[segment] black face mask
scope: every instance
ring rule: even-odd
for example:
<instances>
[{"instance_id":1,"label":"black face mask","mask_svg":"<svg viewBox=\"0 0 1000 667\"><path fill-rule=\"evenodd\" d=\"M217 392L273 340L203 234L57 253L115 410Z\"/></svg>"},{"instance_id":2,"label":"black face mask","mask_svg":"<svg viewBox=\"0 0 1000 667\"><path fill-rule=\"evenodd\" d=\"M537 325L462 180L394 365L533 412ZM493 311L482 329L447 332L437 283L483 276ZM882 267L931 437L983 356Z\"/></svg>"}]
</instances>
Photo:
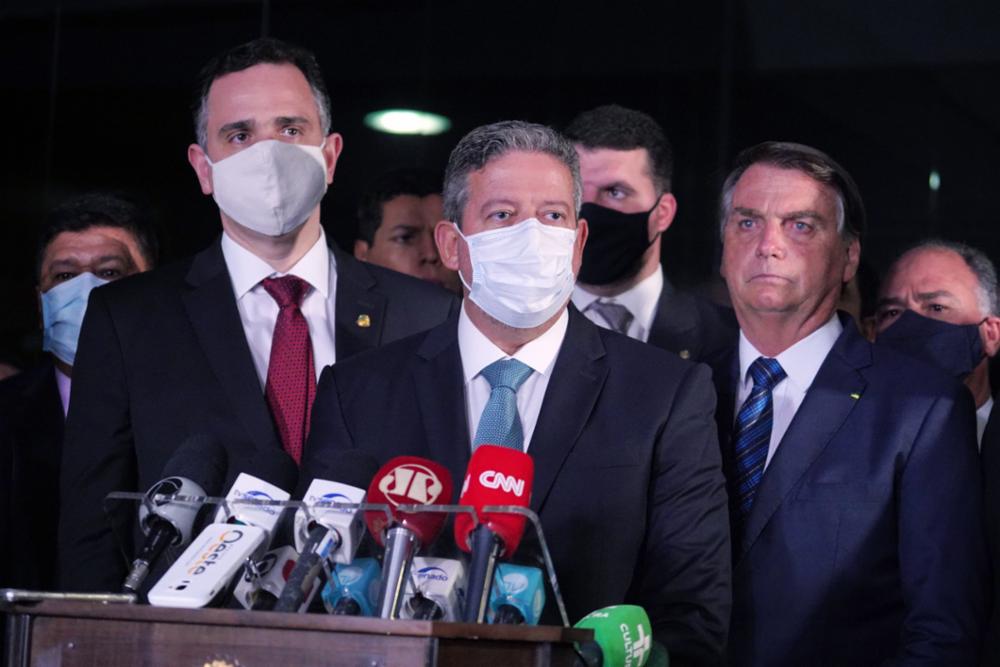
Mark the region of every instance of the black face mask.
<instances>
[{"instance_id":1,"label":"black face mask","mask_svg":"<svg viewBox=\"0 0 1000 667\"><path fill-rule=\"evenodd\" d=\"M978 324L958 325L925 317L907 308L886 330L878 334L876 344L889 347L909 356L922 360L943 370L961 380L971 373L985 356Z\"/></svg>"},{"instance_id":2,"label":"black face mask","mask_svg":"<svg viewBox=\"0 0 1000 667\"><path fill-rule=\"evenodd\" d=\"M578 275L578 281L589 285L606 285L629 279L638 273L642 265L642 256L651 244L648 228L649 217L656 204L649 211L627 214L592 203L586 203L581 206L580 217L587 220L589 233L583 253L581 268Z\"/></svg>"}]
</instances>

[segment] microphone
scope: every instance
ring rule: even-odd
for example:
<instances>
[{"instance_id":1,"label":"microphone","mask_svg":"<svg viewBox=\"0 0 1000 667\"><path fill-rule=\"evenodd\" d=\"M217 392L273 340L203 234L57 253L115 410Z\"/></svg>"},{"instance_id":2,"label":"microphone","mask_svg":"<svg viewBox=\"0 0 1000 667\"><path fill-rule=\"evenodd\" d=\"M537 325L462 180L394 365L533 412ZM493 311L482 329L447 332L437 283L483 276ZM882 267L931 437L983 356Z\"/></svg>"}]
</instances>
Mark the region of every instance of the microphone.
<instances>
[{"instance_id":1,"label":"microphone","mask_svg":"<svg viewBox=\"0 0 1000 667\"><path fill-rule=\"evenodd\" d=\"M249 562L234 590L233 597L245 608L255 610L272 610L286 584L288 578L298 559L298 554L293 547L286 545L268 551L258 560Z\"/></svg>"},{"instance_id":2,"label":"microphone","mask_svg":"<svg viewBox=\"0 0 1000 667\"><path fill-rule=\"evenodd\" d=\"M321 597L328 612L334 615L361 616L371 617L375 615L381 569L376 558L358 558L348 565L342 564L335 565L330 578L323 590Z\"/></svg>"},{"instance_id":3,"label":"microphone","mask_svg":"<svg viewBox=\"0 0 1000 667\"><path fill-rule=\"evenodd\" d=\"M405 594L399 615L404 619L458 621L465 597L465 566L460 560L429 557L414 557L411 568L411 576L407 581Z\"/></svg>"},{"instance_id":4,"label":"microphone","mask_svg":"<svg viewBox=\"0 0 1000 667\"><path fill-rule=\"evenodd\" d=\"M220 508L216 515L216 522L206 527L173 564L149 592L147 597L151 604L158 606L193 608L206 606L228 587L237 571L251 558L263 551L280 519L283 511L280 507L234 503L237 499L249 499L287 501L291 495L276 486L246 473L240 473L227 496L228 503Z\"/></svg>"},{"instance_id":5,"label":"microphone","mask_svg":"<svg viewBox=\"0 0 1000 667\"><path fill-rule=\"evenodd\" d=\"M173 499L155 500L157 495L207 496L220 492L227 464L226 450L218 442L203 435L190 437L177 449L164 467L164 478L151 487L139 507L139 525L146 537L123 583L123 592L138 593L151 568L169 546L185 546L190 542L195 521L202 504Z\"/></svg>"},{"instance_id":6,"label":"microphone","mask_svg":"<svg viewBox=\"0 0 1000 667\"><path fill-rule=\"evenodd\" d=\"M489 622L497 624L515 624L537 625L546 601L545 589L542 571L536 567L524 566L507 563L502 563L497 566L495 579L489 604Z\"/></svg>"},{"instance_id":7,"label":"microphone","mask_svg":"<svg viewBox=\"0 0 1000 667\"><path fill-rule=\"evenodd\" d=\"M446 467L427 459L411 456L400 456L390 460L378 471L368 490L368 502L374 504L388 504L392 515L389 519L383 511L365 511L365 520L369 530L379 546L386 546L378 597L378 613L381 618L398 618L404 587L414 555L421 547L435 541L448 516L441 512L402 512L395 509L400 505L428 505L451 501L453 490L452 480Z\"/></svg>"},{"instance_id":8,"label":"microphone","mask_svg":"<svg viewBox=\"0 0 1000 667\"><path fill-rule=\"evenodd\" d=\"M497 559L502 556L509 558L517 549L525 528L526 517L519 514L482 511L483 506L498 505L529 506L534 469L533 460L528 454L509 448L492 445L480 445L471 455L459 504L474 507L480 522L477 526L468 514L457 514L454 527L455 540L460 549L471 554L469 569L468 598L463 621L481 624L485 619Z\"/></svg>"},{"instance_id":9,"label":"microphone","mask_svg":"<svg viewBox=\"0 0 1000 667\"><path fill-rule=\"evenodd\" d=\"M594 630L594 640L577 644L577 651L584 667L643 667L649 661L652 650L652 640L651 625L647 614L643 608L635 605L617 605L603 608L590 613L574 625L574 628L584 628Z\"/></svg>"},{"instance_id":10,"label":"microphone","mask_svg":"<svg viewBox=\"0 0 1000 667\"><path fill-rule=\"evenodd\" d=\"M335 508L330 504L362 504L365 499L365 490L345 484L316 479L311 483L305 495L305 501L312 509L310 517L303 507L296 512L294 530L296 547L301 554L275 607L275 611L286 612L305 609L318 588L318 577L324 563L350 563L357 551L364 530L359 509Z\"/></svg>"}]
</instances>

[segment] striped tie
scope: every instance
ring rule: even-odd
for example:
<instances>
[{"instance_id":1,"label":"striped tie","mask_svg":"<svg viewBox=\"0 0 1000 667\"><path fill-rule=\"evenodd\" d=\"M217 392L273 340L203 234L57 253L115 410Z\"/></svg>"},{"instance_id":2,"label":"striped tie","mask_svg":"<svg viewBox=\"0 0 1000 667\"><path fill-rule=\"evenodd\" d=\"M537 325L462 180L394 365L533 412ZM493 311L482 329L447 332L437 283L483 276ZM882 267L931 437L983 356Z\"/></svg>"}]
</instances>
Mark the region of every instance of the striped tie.
<instances>
[{"instance_id":1,"label":"striped tie","mask_svg":"<svg viewBox=\"0 0 1000 667\"><path fill-rule=\"evenodd\" d=\"M738 413L734 432L735 474L730 486L731 501L734 505L737 521L744 519L751 509L757 488L762 478L772 430L772 389L787 375L776 359L760 357L754 361L749 370L755 385Z\"/></svg>"},{"instance_id":2,"label":"striped tie","mask_svg":"<svg viewBox=\"0 0 1000 667\"><path fill-rule=\"evenodd\" d=\"M481 444L491 444L503 446L523 451L523 430L517 407L516 392L532 372L532 368L514 358L493 362L482 370L481 375L491 384L491 393L481 415L473 443L473 449Z\"/></svg>"}]
</instances>

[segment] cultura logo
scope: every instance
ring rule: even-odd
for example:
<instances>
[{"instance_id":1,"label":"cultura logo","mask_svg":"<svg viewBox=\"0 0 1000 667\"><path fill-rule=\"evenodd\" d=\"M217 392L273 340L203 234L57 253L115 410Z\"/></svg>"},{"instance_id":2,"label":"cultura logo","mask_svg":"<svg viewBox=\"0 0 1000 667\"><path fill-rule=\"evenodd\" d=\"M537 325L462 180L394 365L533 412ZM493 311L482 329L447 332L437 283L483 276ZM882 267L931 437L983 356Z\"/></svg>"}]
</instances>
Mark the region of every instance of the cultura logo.
<instances>
[{"instance_id":1,"label":"cultura logo","mask_svg":"<svg viewBox=\"0 0 1000 667\"><path fill-rule=\"evenodd\" d=\"M448 581L448 575L442 568L435 566L429 566L418 570L417 575L418 579L425 580L432 580L446 582Z\"/></svg>"},{"instance_id":2,"label":"cultura logo","mask_svg":"<svg viewBox=\"0 0 1000 667\"><path fill-rule=\"evenodd\" d=\"M411 504L434 504L443 490L443 485L434 472L425 466L418 464L408 463L395 467L379 481L378 488L392 505Z\"/></svg>"},{"instance_id":3,"label":"cultura logo","mask_svg":"<svg viewBox=\"0 0 1000 667\"><path fill-rule=\"evenodd\" d=\"M644 630L642 625L636 626L636 631L637 637L633 638L628 624L622 623L620 626L625 647L626 667L638 666L643 664L647 653L651 651L651 636L645 634Z\"/></svg>"},{"instance_id":4,"label":"cultura logo","mask_svg":"<svg viewBox=\"0 0 1000 667\"><path fill-rule=\"evenodd\" d=\"M514 493L518 498L524 495L525 480L521 479L492 470L488 470L481 473L479 477L479 483L487 488L494 489L502 488L505 493Z\"/></svg>"}]
</instances>

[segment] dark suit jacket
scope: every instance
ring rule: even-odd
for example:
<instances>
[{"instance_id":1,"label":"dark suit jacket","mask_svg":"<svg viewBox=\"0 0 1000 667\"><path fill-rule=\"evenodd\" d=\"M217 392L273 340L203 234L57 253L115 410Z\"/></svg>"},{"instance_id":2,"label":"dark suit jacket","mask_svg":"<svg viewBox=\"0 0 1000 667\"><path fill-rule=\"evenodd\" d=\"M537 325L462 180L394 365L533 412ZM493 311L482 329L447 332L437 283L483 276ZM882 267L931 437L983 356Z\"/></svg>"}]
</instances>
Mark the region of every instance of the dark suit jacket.
<instances>
[{"instance_id":1,"label":"dark suit jacket","mask_svg":"<svg viewBox=\"0 0 1000 667\"><path fill-rule=\"evenodd\" d=\"M971 395L965 387L933 368L866 341L847 318L844 331L825 360L763 476L740 543L734 545L734 603L730 649L731 663L739 665L927 665L973 665L978 656L989 581L982 527L982 496ZM718 419L725 466L729 471L738 356L735 350L715 372L719 395Z\"/></svg>"},{"instance_id":2,"label":"dark suit jacket","mask_svg":"<svg viewBox=\"0 0 1000 667\"><path fill-rule=\"evenodd\" d=\"M59 468L63 443L64 415L51 359L0 382L0 493L3 497L0 508L0 587L54 590L56 569L56 530L59 507Z\"/></svg>"},{"instance_id":3,"label":"dark suit jacket","mask_svg":"<svg viewBox=\"0 0 1000 667\"><path fill-rule=\"evenodd\" d=\"M553 369L529 449L536 466L531 506L540 516L571 620L603 606L629 601L644 606L654 621L654 635L670 649L672 664L706 664L718 660L724 645L730 601L728 528L725 491L713 422L714 398L707 369L596 326L571 307L569 328ZM326 369L319 384L310 437L304 456L302 478L311 478L310 471L336 470L337 457L356 449L370 452L381 464L396 455L421 455L446 465L456 483L456 501L471 453L464 406L464 383L455 318L437 328Z\"/></svg>"},{"instance_id":4,"label":"dark suit jacket","mask_svg":"<svg viewBox=\"0 0 1000 667\"><path fill-rule=\"evenodd\" d=\"M987 540L992 568L993 609L989 617L981 665L985 666L1000 664L1000 411L997 407L997 402L1000 396L994 396L994 404L981 443L981 460L983 472L984 492L984 510Z\"/></svg>"},{"instance_id":5,"label":"dark suit jacket","mask_svg":"<svg viewBox=\"0 0 1000 667\"><path fill-rule=\"evenodd\" d=\"M193 435L207 436L226 446L232 479L260 449L281 447L246 340L219 242L188 260L98 288L91 295L81 334L74 372L73 399L68 419L62 483L63 495L60 535L60 576L64 588L85 590L118 589L124 576L124 563L101 507L107 493L118 490L144 490L162 476L164 466L174 449ZM335 345L338 360L430 327L446 319L457 307L455 296L414 278L358 261L337 250ZM134 525L134 511L122 517L124 525ZM360 314L368 315L369 327L357 325Z\"/></svg>"},{"instance_id":6,"label":"dark suit jacket","mask_svg":"<svg viewBox=\"0 0 1000 667\"><path fill-rule=\"evenodd\" d=\"M689 292L678 291L665 278L647 343L671 351L685 359L693 361L704 361L717 357L737 341L739 328L731 308L725 308Z\"/></svg>"}]
</instances>

